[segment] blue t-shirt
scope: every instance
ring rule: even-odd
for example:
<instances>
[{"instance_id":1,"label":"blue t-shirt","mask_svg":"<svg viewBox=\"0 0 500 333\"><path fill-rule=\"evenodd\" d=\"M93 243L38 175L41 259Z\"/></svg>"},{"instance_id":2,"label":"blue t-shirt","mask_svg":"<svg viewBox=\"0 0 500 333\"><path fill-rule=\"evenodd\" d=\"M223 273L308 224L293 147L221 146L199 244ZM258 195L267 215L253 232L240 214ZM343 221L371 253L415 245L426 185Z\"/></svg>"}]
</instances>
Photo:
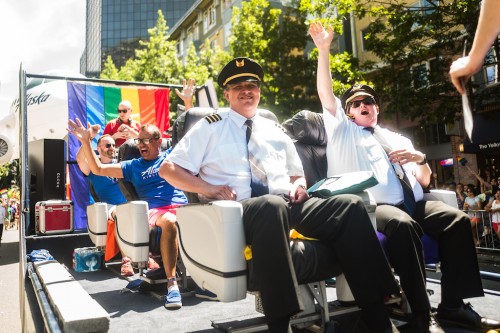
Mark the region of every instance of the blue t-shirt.
<instances>
[{"instance_id":1,"label":"blue t-shirt","mask_svg":"<svg viewBox=\"0 0 500 333\"><path fill-rule=\"evenodd\" d=\"M175 188L159 175L159 168L162 163L171 150L171 149L163 153L155 160L145 160L141 157L136 159L121 162L124 179L131 182L135 188L140 199L148 202L149 209L167 206L174 204L187 204L187 199L183 192Z\"/></svg>"},{"instance_id":2,"label":"blue t-shirt","mask_svg":"<svg viewBox=\"0 0 500 333\"><path fill-rule=\"evenodd\" d=\"M115 205L124 203L127 201L120 189L118 183L117 179L105 176L98 176L90 172L88 176L89 181L91 182L96 193L99 197L99 200L106 203Z\"/></svg>"}]
</instances>

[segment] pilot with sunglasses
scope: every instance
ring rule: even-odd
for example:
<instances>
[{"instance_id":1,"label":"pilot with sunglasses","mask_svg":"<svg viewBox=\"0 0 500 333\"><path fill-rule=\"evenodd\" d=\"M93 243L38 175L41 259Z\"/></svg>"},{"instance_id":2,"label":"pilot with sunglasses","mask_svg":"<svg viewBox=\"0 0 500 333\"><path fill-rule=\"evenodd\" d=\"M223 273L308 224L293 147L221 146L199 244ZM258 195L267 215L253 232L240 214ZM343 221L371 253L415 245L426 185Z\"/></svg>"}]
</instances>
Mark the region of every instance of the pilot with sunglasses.
<instances>
[{"instance_id":1,"label":"pilot with sunglasses","mask_svg":"<svg viewBox=\"0 0 500 333\"><path fill-rule=\"evenodd\" d=\"M119 117L108 122L102 134L107 134L111 135L116 142L116 148L120 147L127 139L132 138L137 138L141 128L141 124L131 118L132 111L132 107L130 102L126 100L122 100L118 106L117 112Z\"/></svg>"},{"instance_id":2,"label":"pilot with sunglasses","mask_svg":"<svg viewBox=\"0 0 500 333\"><path fill-rule=\"evenodd\" d=\"M98 176L92 173L86 159L81 146L76 155L76 159L80 169L84 175L86 175L93 186L95 191L98 196L100 201L108 204L115 205L126 202L126 199L120 190L116 178L104 177ZM100 137L97 142L97 150L101 163L106 164L114 163L114 160L116 155L115 142L112 136L105 134Z\"/></svg>"},{"instance_id":3,"label":"pilot with sunglasses","mask_svg":"<svg viewBox=\"0 0 500 333\"><path fill-rule=\"evenodd\" d=\"M411 324L415 332L443 332L440 323L482 331L500 327L500 322L482 317L473 310L470 303L464 304L463 299L484 296L471 229L470 219L465 213L439 201L423 201L423 190L430 182L431 170L427 163L425 154L416 150L409 139L378 125L379 97L375 90L367 85L353 85L342 96L340 100L334 95L332 88L332 78L329 65L330 47L333 37L333 29L325 30L320 23L312 23L309 32L318 50L317 88L323 109L323 116L328 139L327 146L328 176L355 171L373 171L379 183L370 190L378 204L376 212L377 229L387 236L387 252L389 260L400 278L401 286L407 297L412 311ZM439 243L442 276L441 283L441 303L434 318L426 289L426 277L422 243L420 238L424 232ZM397 168L403 168L402 179L408 180L413 190L413 206L406 200L402 182L397 177Z\"/></svg>"}]
</instances>

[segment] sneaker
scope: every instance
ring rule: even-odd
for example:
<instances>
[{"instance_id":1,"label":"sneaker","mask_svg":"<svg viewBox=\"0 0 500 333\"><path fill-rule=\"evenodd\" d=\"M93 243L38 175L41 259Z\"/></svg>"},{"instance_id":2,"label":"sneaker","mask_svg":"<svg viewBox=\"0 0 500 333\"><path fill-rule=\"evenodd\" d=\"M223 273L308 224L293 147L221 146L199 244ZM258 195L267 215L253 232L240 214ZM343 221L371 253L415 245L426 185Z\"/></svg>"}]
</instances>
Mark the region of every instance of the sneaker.
<instances>
[{"instance_id":1,"label":"sneaker","mask_svg":"<svg viewBox=\"0 0 500 333\"><path fill-rule=\"evenodd\" d=\"M218 301L217 295L206 289L203 289L197 286L195 290L195 296L198 298L207 299L213 301Z\"/></svg>"},{"instance_id":2,"label":"sneaker","mask_svg":"<svg viewBox=\"0 0 500 333\"><path fill-rule=\"evenodd\" d=\"M124 276L132 276L135 274L131 264L131 262L130 258L126 257L124 257L123 259L122 257L121 275Z\"/></svg>"},{"instance_id":3,"label":"sneaker","mask_svg":"<svg viewBox=\"0 0 500 333\"><path fill-rule=\"evenodd\" d=\"M151 257L149 257L148 261L147 266L149 270L154 270L159 268L160 267L158 263Z\"/></svg>"},{"instance_id":4,"label":"sneaker","mask_svg":"<svg viewBox=\"0 0 500 333\"><path fill-rule=\"evenodd\" d=\"M500 322L496 320L483 317L481 317L478 313L474 311L471 304L467 303L458 308L454 309L445 307L440 304L438 308L436 317L441 324L444 325L456 326L473 330L478 331L486 331L500 328Z\"/></svg>"},{"instance_id":5,"label":"sneaker","mask_svg":"<svg viewBox=\"0 0 500 333\"><path fill-rule=\"evenodd\" d=\"M177 288L175 289L171 289L166 295L166 300L164 306L168 309L178 309L182 307L182 301L180 292Z\"/></svg>"}]
</instances>

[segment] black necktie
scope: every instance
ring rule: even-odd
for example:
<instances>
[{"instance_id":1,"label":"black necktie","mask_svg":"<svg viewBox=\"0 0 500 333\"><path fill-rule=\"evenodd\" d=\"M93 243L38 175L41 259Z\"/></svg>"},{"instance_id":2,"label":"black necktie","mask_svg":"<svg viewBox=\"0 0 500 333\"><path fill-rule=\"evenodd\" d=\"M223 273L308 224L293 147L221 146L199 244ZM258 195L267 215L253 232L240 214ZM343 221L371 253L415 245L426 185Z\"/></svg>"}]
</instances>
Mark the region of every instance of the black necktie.
<instances>
[{"instance_id":1,"label":"black necktie","mask_svg":"<svg viewBox=\"0 0 500 333\"><path fill-rule=\"evenodd\" d=\"M403 167L398 163L391 163L391 164L395 171L398 179L400 180L403 192L404 198L404 205L406 209L410 216L412 216L415 210L416 204L415 198L411 184L405 172ZM378 133L377 128L367 127L363 129L371 132L373 136L379 143L388 155L392 149L385 141L385 139Z\"/></svg>"},{"instance_id":2,"label":"black necktie","mask_svg":"<svg viewBox=\"0 0 500 333\"><path fill-rule=\"evenodd\" d=\"M265 170L262 164L255 156L259 148L258 145L257 138L252 135L252 130L253 120L248 119L244 122L247 127L246 134L246 138L248 149L248 157L250 166L251 174L251 184L250 184L252 192L251 197L257 197L263 195L270 193L269 192L267 177Z\"/></svg>"}]
</instances>

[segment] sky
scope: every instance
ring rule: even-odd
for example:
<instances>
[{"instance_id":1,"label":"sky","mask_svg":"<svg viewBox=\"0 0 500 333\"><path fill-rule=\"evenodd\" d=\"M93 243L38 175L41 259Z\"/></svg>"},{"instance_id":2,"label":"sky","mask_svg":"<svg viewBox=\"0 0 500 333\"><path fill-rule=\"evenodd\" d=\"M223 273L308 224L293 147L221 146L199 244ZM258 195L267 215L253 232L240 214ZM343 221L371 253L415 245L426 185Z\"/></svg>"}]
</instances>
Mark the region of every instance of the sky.
<instances>
[{"instance_id":1,"label":"sky","mask_svg":"<svg viewBox=\"0 0 500 333\"><path fill-rule=\"evenodd\" d=\"M0 0L0 120L9 113L10 105L18 93L18 84L19 70L21 62L27 73L38 74L51 70L63 70L79 72L79 61L85 46L85 20L86 0Z\"/></svg>"}]
</instances>

